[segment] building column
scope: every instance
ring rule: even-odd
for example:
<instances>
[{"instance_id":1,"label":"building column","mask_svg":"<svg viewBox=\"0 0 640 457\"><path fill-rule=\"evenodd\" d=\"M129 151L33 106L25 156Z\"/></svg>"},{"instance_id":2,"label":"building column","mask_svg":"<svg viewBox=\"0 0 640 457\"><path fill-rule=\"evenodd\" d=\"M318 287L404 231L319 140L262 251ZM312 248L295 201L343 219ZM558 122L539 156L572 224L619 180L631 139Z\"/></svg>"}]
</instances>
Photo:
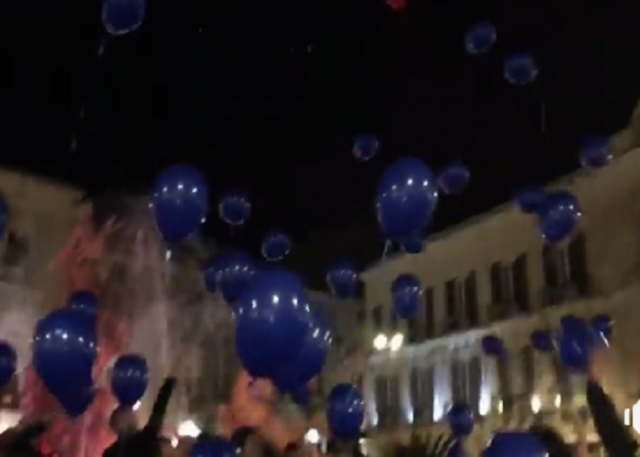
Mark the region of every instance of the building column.
<instances>
[{"instance_id":1,"label":"building column","mask_svg":"<svg viewBox=\"0 0 640 457\"><path fill-rule=\"evenodd\" d=\"M414 414L411 393L411 374L412 366L410 361L403 361L399 373L400 380L399 384L400 392L399 392L405 423L409 425L413 424Z\"/></svg>"},{"instance_id":2,"label":"building column","mask_svg":"<svg viewBox=\"0 0 640 457\"><path fill-rule=\"evenodd\" d=\"M375 394L375 379L376 373L371 367L365 367L363 374L363 395L365 404L366 418L366 424L370 427L376 427L378 423L378 418Z\"/></svg>"},{"instance_id":3,"label":"building column","mask_svg":"<svg viewBox=\"0 0 640 457\"><path fill-rule=\"evenodd\" d=\"M435 357L434 370L434 385L433 420L438 421L447 414L448 410L451 406L452 399L451 396L451 359L446 351Z\"/></svg>"}]
</instances>

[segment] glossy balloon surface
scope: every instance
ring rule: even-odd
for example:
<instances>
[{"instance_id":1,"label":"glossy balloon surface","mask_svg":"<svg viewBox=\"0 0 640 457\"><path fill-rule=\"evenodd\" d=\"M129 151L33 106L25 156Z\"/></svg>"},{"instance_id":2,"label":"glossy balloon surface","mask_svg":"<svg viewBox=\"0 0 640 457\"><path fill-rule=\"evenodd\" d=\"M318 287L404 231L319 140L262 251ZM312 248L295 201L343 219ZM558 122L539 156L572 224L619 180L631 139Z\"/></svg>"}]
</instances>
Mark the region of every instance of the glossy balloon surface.
<instances>
[{"instance_id":1,"label":"glossy balloon surface","mask_svg":"<svg viewBox=\"0 0 640 457\"><path fill-rule=\"evenodd\" d=\"M38 374L50 392L62 405L68 413L77 412L79 407L93 395L91 390L93 385L92 370L97 354L97 336L95 316L91 316L84 312L66 308L53 311L37 324L32 347L33 353L33 363ZM78 394L85 391L87 396Z\"/></svg>"},{"instance_id":2,"label":"glossy balloon surface","mask_svg":"<svg viewBox=\"0 0 640 457\"><path fill-rule=\"evenodd\" d=\"M271 377L277 368L294 362L307 334L311 317L311 310L301 280L293 273L283 270L259 272L249 289L243 294L234 307L234 314L237 322L236 329L236 347L237 353L245 369L254 377Z\"/></svg>"},{"instance_id":3,"label":"glossy balloon surface","mask_svg":"<svg viewBox=\"0 0 640 457\"><path fill-rule=\"evenodd\" d=\"M474 414L472 409L466 404L454 404L448 413L448 420L452 435L458 437L468 436L472 433L474 424Z\"/></svg>"},{"instance_id":4,"label":"glossy balloon surface","mask_svg":"<svg viewBox=\"0 0 640 457\"><path fill-rule=\"evenodd\" d=\"M521 86L533 83L537 78L539 70L532 54L530 53L520 53L509 56L504 59L504 75L507 81L512 85Z\"/></svg>"},{"instance_id":5,"label":"glossy balloon surface","mask_svg":"<svg viewBox=\"0 0 640 457\"><path fill-rule=\"evenodd\" d=\"M99 300L95 293L91 291L81 290L73 293L68 299L67 304L68 308L82 311L87 313L94 314L98 311L99 304Z\"/></svg>"},{"instance_id":6,"label":"glossy balloon surface","mask_svg":"<svg viewBox=\"0 0 640 457\"><path fill-rule=\"evenodd\" d=\"M403 319L409 319L415 316L422 302L422 287L418 278L409 274L402 274L396 278L392 284L392 296L396 315Z\"/></svg>"},{"instance_id":7,"label":"glossy balloon surface","mask_svg":"<svg viewBox=\"0 0 640 457\"><path fill-rule=\"evenodd\" d=\"M219 288L222 293L224 299L228 304L232 304L238 300L249 288L256 274L256 265L252 258L247 254L243 252L237 252L226 255L222 260L222 264L219 276Z\"/></svg>"},{"instance_id":8,"label":"glossy balloon surface","mask_svg":"<svg viewBox=\"0 0 640 457\"><path fill-rule=\"evenodd\" d=\"M273 230L266 235L262 245L262 254L267 261L273 262L282 260L290 251L292 242L290 236L286 233L277 230Z\"/></svg>"},{"instance_id":9,"label":"glossy balloon surface","mask_svg":"<svg viewBox=\"0 0 640 457\"><path fill-rule=\"evenodd\" d=\"M293 362L287 365L277 368L272 378L274 383L282 392L293 393L305 386L316 376L321 372L327 357L332 341L332 333L323 317L317 309L312 309L312 314L306 336L298 353Z\"/></svg>"},{"instance_id":10,"label":"glossy balloon surface","mask_svg":"<svg viewBox=\"0 0 640 457\"><path fill-rule=\"evenodd\" d=\"M167 243L178 243L183 241L197 230L206 216L209 206L209 192L205 180L198 170L190 166L184 165L168 168L160 174L156 182L151 202L155 215L158 229Z\"/></svg>"},{"instance_id":11,"label":"glossy balloon surface","mask_svg":"<svg viewBox=\"0 0 640 457\"><path fill-rule=\"evenodd\" d=\"M146 12L146 0L103 0L102 11L102 21L106 31L111 35L117 36L133 32L141 26L144 20Z\"/></svg>"},{"instance_id":12,"label":"glossy balloon surface","mask_svg":"<svg viewBox=\"0 0 640 457\"><path fill-rule=\"evenodd\" d=\"M581 163L584 168L598 169L608 165L612 158L610 141L608 137L600 135L588 136L583 141L582 148L580 154Z\"/></svg>"},{"instance_id":13,"label":"glossy balloon surface","mask_svg":"<svg viewBox=\"0 0 640 457\"><path fill-rule=\"evenodd\" d=\"M232 226L239 226L244 224L249 219L251 212L251 204L247 193L243 192L233 192L224 196L219 203L219 215L225 222Z\"/></svg>"},{"instance_id":14,"label":"glossy balloon surface","mask_svg":"<svg viewBox=\"0 0 640 457\"><path fill-rule=\"evenodd\" d=\"M374 157L378 153L380 145L378 138L374 135L368 134L363 134L357 136L354 142L353 151L352 151L355 158L362 161L367 161Z\"/></svg>"},{"instance_id":15,"label":"glossy balloon surface","mask_svg":"<svg viewBox=\"0 0 640 457\"><path fill-rule=\"evenodd\" d=\"M546 197L546 192L542 187L532 186L528 186L518 191L515 197L516 203L521 211L526 214L534 214L538 213L544 204Z\"/></svg>"},{"instance_id":16,"label":"glossy balloon surface","mask_svg":"<svg viewBox=\"0 0 640 457\"><path fill-rule=\"evenodd\" d=\"M364 400L362 394L355 386L348 384L337 384L331 391L327 400L327 422L332 435L340 439L353 439L359 437L362 424L364 420Z\"/></svg>"},{"instance_id":17,"label":"glossy balloon surface","mask_svg":"<svg viewBox=\"0 0 640 457\"><path fill-rule=\"evenodd\" d=\"M496 41L497 37L497 31L495 26L489 22L483 21L472 26L465 32L464 43L467 53L472 55L483 54L489 51Z\"/></svg>"},{"instance_id":18,"label":"glossy balloon surface","mask_svg":"<svg viewBox=\"0 0 640 457\"><path fill-rule=\"evenodd\" d=\"M113 369L111 381L112 392L120 404L119 405L132 407L142 398L148 386L149 380L149 372L146 360L142 356L134 354L127 354L119 357L116 362Z\"/></svg>"},{"instance_id":19,"label":"glossy balloon surface","mask_svg":"<svg viewBox=\"0 0 640 457\"><path fill-rule=\"evenodd\" d=\"M378 221L383 232L388 239L401 242L421 231L429 222L436 208L438 200L438 185L435 176L429 167L421 160L414 158L405 158L400 160L386 170L379 183L376 202Z\"/></svg>"},{"instance_id":20,"label":"glossy balloon surface","mask_svg":"<svg viewBox=\"0 0 640 457\"><path fill-rule=\"evenodd\" d=\"M13 377L17 368L17 355L13 346L6 341L0 341L0 389L7 385Z\"/></svg>"},{"instance_id":21,"label":"glossy balloon surface","mask_svg":"<svg viewBox=\"0 0 640 457\"><path fill-rule=\"evenodd\" d=\"M469 183L470 177L470 172L468 168L462 164L452 164L445 168L440 174L438 180L440 189L446 194L451 195L457 195L463 192Z\"/></svg>"},{"instance_id":22,"label":"glossy balloon surface","mask_svg":"<svg viewBox=\"0 0 640 457\"><path fill-rule=\"evenodd\" d=\"M558 243L570 237L578 224L582 214L580 206L575 196L565 191L558 191L547 194L539 213L539 226L542 236L550 243Z\"/></svg>"},{"instance_id":23,"label":"glossy balloon surface","mask_svg":"<svg viewBox=\"0 0 640 457\"><path fill-rule=\"evenodd\" d=\"M326 281L334 296L341 299L346 299L355 295L357 291L358 281L358 275L352 262L346 259L341 259L334 264L326 273Z\"/></svg>"}]
</instances>

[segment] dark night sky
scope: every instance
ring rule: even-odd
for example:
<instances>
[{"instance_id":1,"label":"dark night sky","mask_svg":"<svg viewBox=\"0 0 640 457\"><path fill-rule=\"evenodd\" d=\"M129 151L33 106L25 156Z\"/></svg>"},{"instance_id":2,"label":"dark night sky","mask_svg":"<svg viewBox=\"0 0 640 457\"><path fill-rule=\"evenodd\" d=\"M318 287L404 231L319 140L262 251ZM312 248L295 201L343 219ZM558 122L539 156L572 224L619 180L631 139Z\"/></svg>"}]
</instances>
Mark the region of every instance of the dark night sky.
<instances>
[{"instance_id":1,"label":"dark night sky","mask_svg":"<svg viewBox=\"0 0 640 457\"><path fill-rule=\"evenodd\" d=\"M4 1L0 9L0 42L3 69L0 75L0 109L2 116L2 162L76 183L96 192L148 189L159 169L176 162L190 162L204 170L217 197L224 190L246 186L252 193L254 215L248 226L230 241L255 249L263 233L272 226L290 231L299 245L315 245L298 251L291 261L313 263L317 274L338 254L354 256L361 264L380 256L382 236L377 232L373 204L377 180L383 168L405 154L422 157L436 169L460 158L472 169L472 183L464 196L443 201L436 216L437 229L503 202L521 184L547 181L575 168L581 136L594 133L614 133L624 127L640 94L640 7L631 1L572 2L515 0L410 0L405 16L394 13L380 0L179 0L150 0L147 21L139 33L111 40L100 63L95 60L101 32L98 0ZM502 77L503 55L523 50L534 51L542 71L536 88L513 88ZM490 54L479 59L465 55L462 42L466 27L486 18L498 27L498 42ZM350 151L355 133L374 132L380 136L384 150L368 164L355 163ZM204 231L228 243L228 230L213 216ZM547 103L547 135L540 135L539 98ZM358 230L311 236L319 228L359 226ZM78 151L70 154L69 143L73 131L81 132ZM87 101L85 122L77 122L82 99Z\"/></svg>"}]
</instances>

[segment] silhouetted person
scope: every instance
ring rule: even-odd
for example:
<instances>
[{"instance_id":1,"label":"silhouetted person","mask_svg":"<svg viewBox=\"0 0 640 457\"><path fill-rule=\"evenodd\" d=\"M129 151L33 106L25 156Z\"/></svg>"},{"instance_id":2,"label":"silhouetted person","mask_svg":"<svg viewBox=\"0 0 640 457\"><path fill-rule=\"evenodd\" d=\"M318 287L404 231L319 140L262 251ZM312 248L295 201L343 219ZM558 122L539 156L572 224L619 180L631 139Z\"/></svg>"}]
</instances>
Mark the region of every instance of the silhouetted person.
<instances>
[{"instance_id":1,"label":"silhouetted person","mask_svg":"<svg viewBox=\"0 0 640 457\"><path fill-rule=\"evenodd\" d=\"M37 449L36 439L45 432L46 426L43 422L29 425L19 425L6 431L0 435L0 457L41 457L41 453Z\"/></svg>"}]
</instances>

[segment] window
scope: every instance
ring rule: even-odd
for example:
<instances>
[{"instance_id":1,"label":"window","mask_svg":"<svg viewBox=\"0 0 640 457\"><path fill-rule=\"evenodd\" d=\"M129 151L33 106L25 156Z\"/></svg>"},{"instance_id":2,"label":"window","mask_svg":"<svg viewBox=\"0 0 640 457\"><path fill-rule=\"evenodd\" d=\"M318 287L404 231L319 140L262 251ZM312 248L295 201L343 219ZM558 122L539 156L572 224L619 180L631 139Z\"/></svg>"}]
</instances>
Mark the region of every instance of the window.
<instances>
[{"instance_id":1,"label":"window","mask_svg":"<svg viewBox=\"0 0 640 457\"><path fill-rule=\"evenodd\" d=\"M408 332L407 339L409 344L414 344L419 343L421 339L420 336L420 323L417 315L407 320Z\"/></svg>"},{"instance_id":2,"label":"window","mask_svg":"<svg viewBox=\"0 0 640 457\"><path fill-rule=\"evenodd\" d=\"M434 371L433 367L424 368L414 367L413 366L410 377L411 401L413 409L414 424L431 424L433 417L434 378Z\"/></svg>"},{"instance_id":3,"label":"window","mask_svg":"<svg viewBox=\"0 0 640 457\"><path fill-rule=\"evenodd\" d=\"M571 280L576 287L578 293L582 296L586 295L589 291L589 278L587 264L586 239L584 233L580 233L569 243L568 250L568 261Z\"/></svg>"},{"instance_id":4,"label":"window","mask_svg":"<svg viewBox=\"0 0 640 457\"><path fill-rule=\"evenodd\" d=\"M490 273L491 279L491 295L492 299L491 306L491 320L498 320L508 318L511 312L512 298L512 272L511 265L500 262L495 262L491 267Z\"/></svg>"},{"instance_id":5,"label":"window","mask_svg":"<svg viewBox=\"0 0 640 457\"><path fill-rule=\"evenodd\" d=\"M424 290L424 312L425 334L426 339L435 338L434 301L434 291L433 287L429 287Z\"/></svg>"},{"instance_id":6,"label":"window","mask_svg":"<svg viewBox=\"0 0 640 457\"><path fill-rule=\"evenodd\" d=\"M467 365L467 400L469 404L476 413L479 413L480 395L482 384L482 360L480 356L475 356L468 360Z\"/></svg>"},{"instance_id":7,"label":"window","mask_svg":"<svg viewBox=\"0 0 640 457\"><path fill-rule=\"evenodd\" d=\"M374 331L378 332L382 331L383 323L383 312L382 305L377 305L373 310L373 323Z\"/></svg>"},{"instance_id":8,"label":"window","mask_svg":"<svg viewBox=\"0 0 640 457\"><path fill-rule=\"evenodd\" d=\"M546 288L556 289L559 288L565 284L567 280L567 276L566 265L567 265L565 252L557 246L546 244L543 249L543 264L545 283Z\"/></svg>"},{"instance_id":9,"label":"window","mask_svg":"<svg viewBox=\"0 0 640 457\"><path fill-rule=\"evenodd\" d=\"M505 357L499 357L497 360L498 389L498 391L503 403L503 413L510 413L512 410L514 405L511 385L509 373L509 367Z\"/></svg>"},{"instance_id":10,"label":"window","mask_svg":"<svg viewBox=\"0 0 640 457\"><path fill-rule=\"evenodd\" d=\"M476 273L473 271L468 274L465 280L464 287L464 298L466 318L466 323L471 327L478 326L478 306L477 283Z\"/></svg>"},{"instance_id":11,"label":"window","mask_svg":"<svg viewBox=\"0 0 640 457\"><path fill-rule=\"evenodd\" d=\"M453 359L451 367L451 397L453 404L464 403L467 401L467 389L466 362L457 359Z\"/></svg>"},{"instance_id":12,"label":"window","mask_svg":"<svg viewBox=\"0 0 640 457\"><path fill-rule=\"evenodd\" d=\"M460 329L460 324L458 312L461 297L459 283L457 279L453 279L445 282L445 294L446 312L447 324L446 331L455 331Z\"/></svg>"},{"instance_id":13,"label":"window","mask_svg":"<svg viewBox=\"0 0 640 457\"><path fill-rule=\"evenodd\" d=\"M393 305L391 305L390 308L390 314L391 312L390 319L390 326L392 331L396 331L398 328L398 317L395 311L395 309Z\"/></svg>"},{"instance_id":14,"label":"window","mask_svg":"<svg viewBox=\"0 0 640 457\"><path fill-rule=\"evenodd\" d=\"M397 425L400 418L399 412L401 411L400 402L399 381L397 376L377 376L375 382L376 407L378 415L378 426L382 428L392 425Z\"/></svg>"},{"instance_id":15,"label":"window","mask_svg":"<svg viewBox=\"0 0 640 457\"><path fill-rule=\"evenodd\" d=\"M513 271L513 286L514 298L518 311L523 312L529 312L529 293L528 282L527 259L527 255L524 253L517 257L513 264L512 273Z\"/></svg>"},{"instance_id":16,"label":"window","mask_svg":"<svg viewBox=\"0 0 640 457\"><path fill-rule=\"evenodd\" d=\"M478 410L482 377L482 371L481 358L477 356L470 359L454 360L451 367L451 385L452 401L454 404L459 403L467 403L476 411Z\"/></svg>"},{"instance_id":17,"label":"window","mask_svg":"<svg viewBox=\"0 0 640 457\"><path fill-rule=\"evenodd\" d=\"M386 408L389 403L388 392L388 379L384 376L377 376L375 379L375 392L376 406L377 412L380 417L386 412Z\"/></svg>"}]
</instances>

